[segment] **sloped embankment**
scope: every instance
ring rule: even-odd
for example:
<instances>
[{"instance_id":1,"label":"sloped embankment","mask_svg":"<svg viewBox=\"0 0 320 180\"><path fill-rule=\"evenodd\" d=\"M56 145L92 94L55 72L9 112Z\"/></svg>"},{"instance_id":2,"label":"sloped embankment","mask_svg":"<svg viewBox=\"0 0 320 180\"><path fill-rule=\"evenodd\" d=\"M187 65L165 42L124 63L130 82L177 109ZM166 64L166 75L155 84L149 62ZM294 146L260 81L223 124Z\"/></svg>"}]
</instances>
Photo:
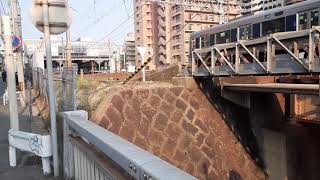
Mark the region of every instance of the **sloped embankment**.
<instances>
[{"instance_id":1,"label":"sloped embankment","mask_svg":"<svg viewBox=\"0 0 320 180\"><path fill-rule=\"evenodd\" d=\"M134 85L111 88L93 115L92 120L107 129L129 141L154 154L193 175L201 179L225 179L241 177L243 179L265 179L264 174L256 165L228 127L223 118L216 108L212 106L204 94L198 89L187 89L185 87L162 83L152 84L146 85Z\"/></svg>"}]
</instances>

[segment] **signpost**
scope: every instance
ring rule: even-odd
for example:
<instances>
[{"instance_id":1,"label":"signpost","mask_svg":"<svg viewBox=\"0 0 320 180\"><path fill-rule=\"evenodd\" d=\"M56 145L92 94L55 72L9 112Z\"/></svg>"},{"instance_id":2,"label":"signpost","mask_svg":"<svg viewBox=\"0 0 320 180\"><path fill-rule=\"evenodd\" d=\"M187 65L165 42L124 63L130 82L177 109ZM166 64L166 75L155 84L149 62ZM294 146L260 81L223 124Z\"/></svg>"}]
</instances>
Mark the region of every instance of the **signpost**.
<instances>
[{"instance_id":1,"label":"signpost","mask_svg":"<svg viewBox=\"0 0 320 180\"><path fill-rule=\"evenodd\" d=\"M144 58L147 51L147 48L145 47L137 47L138 51L141 56L141 60L142 64L141 62L142 66L144 63ZM143 82L145 82L145 66L142 70Z\"/></svg>"},{"instance_id":2,"label":"signpost","mask_svg":"<svg viewBox=\"0 0 320 180\"><path fill-rule=\"evenodd\" d=\"M33 0L30 14L32 22L38 30L44 33L45 46L46 50L47 73L48 79L49 101L51 128L52 145L53 159L54 175L55 177L59 176L59 160L58 155L57 136L56 113L56 105L55 92L53 84L53 70L52 63L51 42L50 35L53 34L57 35L63 33L67 31L71 24L71 10L66 0Z\"/></svg>"}]
</instances>

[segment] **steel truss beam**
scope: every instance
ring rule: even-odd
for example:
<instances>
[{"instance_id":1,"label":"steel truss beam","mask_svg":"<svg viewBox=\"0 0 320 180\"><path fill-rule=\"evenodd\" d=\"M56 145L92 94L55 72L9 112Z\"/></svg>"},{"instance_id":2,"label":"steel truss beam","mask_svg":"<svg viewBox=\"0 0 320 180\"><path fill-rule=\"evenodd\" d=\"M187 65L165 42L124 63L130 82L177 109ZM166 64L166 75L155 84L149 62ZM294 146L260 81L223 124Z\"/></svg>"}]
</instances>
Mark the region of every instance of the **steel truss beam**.
<instances>
[{"instance_id":1,"label":"steel truss beam","mask_svg":"<svg viewBox=\"0 0 320 180\"><path fill-rule=\"evenodd\" d=\"M311 29L292 32L282 32L271 34L269 36L251 40L243 40L233 43L218 44L210 47L197 49L193 50L191 59L192 63L192 76L222 76L245 75L257 75L280 74L301 74L320 73L320 55L315 53L316 48L320 51L320 26L316 26ZM303 53L307 54L307 58L300 58L301 49ZM202 57L209 55L207 54L211 53L211 59L207 60ZM194 63L200 59L201 65ZM211 67L207 66L211 63ZM215 63L219 62L218 65ZM259 58L257 55L258 52Z\"/></svg>"}]
</instances>

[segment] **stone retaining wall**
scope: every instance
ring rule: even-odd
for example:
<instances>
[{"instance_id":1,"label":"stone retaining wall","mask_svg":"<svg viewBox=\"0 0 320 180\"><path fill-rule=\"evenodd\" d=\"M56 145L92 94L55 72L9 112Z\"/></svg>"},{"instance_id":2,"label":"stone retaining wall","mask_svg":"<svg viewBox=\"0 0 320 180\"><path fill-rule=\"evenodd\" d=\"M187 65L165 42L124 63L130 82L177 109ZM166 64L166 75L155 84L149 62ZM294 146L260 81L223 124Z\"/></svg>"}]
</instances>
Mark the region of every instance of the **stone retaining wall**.
<instances>
[{"instance_id":1,"label":"stone retaining wall","mask_svg":"<svg viewBox=\"0 0 320 180\"><path fill-rule=\"evenodd\" d=\"M204 94L198 89L188 89L182 86L175 86L168 84L153 84L144 86L115 88L109 91L107 96L97 109L92 119L95 122L116 134L176 166L201 179L241 179L250 180L265 179L264 173L258 168L226 124L223 115L218 112L216 108L212 106Z\"/></svg>"}]
</instances>

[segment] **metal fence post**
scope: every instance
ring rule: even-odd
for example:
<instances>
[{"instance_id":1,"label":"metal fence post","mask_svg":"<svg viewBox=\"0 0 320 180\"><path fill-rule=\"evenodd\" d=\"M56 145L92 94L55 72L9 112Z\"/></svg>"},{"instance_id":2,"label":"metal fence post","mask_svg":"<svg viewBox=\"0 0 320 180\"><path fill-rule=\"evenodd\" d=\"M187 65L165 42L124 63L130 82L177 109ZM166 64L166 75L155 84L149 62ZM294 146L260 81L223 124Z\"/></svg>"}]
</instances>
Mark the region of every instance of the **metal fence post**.
<instances>
[{"instance_id":1,"label":"metal fence post","mask_svg":"<svg viewBox=\"0 0 320 180\"><path fill-rule=\"evenodd\" d=\"M72 73L72 104L73 102L72 106L74 111L78 110L77 109L77 76L78 66L77 64L73 64Z\"/></svg>"},{"instance_id":2,"label":"metal fence post","mask_svg":"<svg viewBox=\"0 0 320 180\"><path fill-rule=\"evenodd\" d=\"M67 123L67 116L65 113L61 113L63 118L62 120L63 126L63 170L64 178L67 179L73 179L75 178L74 165L74 155L73 148L71 144L69 134L70 136L71 132Z\"/></svg>"},{"instance_id":3,"label":"metal fence post","mask_svg":"<svg viewBox=\"0 0 320 180\"><path fill-rule=\"evenodd\" d=\"M32 108L33 99L32 94L31 80L30 79L27 83L28 92L29 102L29 115L28 130L30 132L32 132L32 125L31 125L33 117Z\"/></svg>"},{"instance_id":4,"label":"metal fence post","mask_svg":"<svg viewBox=\"0 0 320 180\"><path fill-rule=\"evenodd\" d=\"M67 97L66 99L67 92L66 94L67 88L67 74L68 68L63 68L62 77L62 104L61 102L62 106L62 111L66 111L67 109Z\"/></svg>"}]
</instances>

